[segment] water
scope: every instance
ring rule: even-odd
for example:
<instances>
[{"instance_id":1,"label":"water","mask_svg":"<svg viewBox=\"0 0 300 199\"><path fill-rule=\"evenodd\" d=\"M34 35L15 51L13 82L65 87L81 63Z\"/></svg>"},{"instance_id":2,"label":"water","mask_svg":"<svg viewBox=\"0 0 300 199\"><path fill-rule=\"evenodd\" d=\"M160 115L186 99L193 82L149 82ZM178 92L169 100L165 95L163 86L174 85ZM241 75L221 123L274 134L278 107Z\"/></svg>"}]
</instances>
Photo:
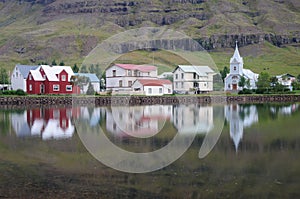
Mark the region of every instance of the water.
<instances>
[{"instance_id":1,"label":"water","mask_svg":"<svg viewBox=\"0 0 300 199\"><path fill-rule=\"evenodd\" d=\"M262 104L252 105L248 104L214 105L193 105L168 105L120 107L52 107L21 109L16 108L12 110L3 108L0 111L0 197L7 198L300 198L300 170L300 104ZM137 173L125 173L117 170L123 170Z\"/></svg>"}]
</instances>

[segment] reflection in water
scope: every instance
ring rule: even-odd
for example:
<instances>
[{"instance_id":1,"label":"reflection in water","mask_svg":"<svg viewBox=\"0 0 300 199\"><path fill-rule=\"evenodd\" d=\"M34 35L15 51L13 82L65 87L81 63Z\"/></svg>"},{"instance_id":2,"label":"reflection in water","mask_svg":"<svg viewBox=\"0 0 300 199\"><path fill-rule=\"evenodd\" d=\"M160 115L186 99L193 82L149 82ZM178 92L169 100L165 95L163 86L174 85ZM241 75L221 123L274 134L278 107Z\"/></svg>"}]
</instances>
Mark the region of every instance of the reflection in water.
<instances>
[{"instance_id":1,"label":"reflection in water","mask_svg":"<svg viewBox=\"0 0 300 199\"><path fill-rule=\"evenodd\" d=\"M243 137L243 132L245 127L248 127L257 122L258 122L258 116L257 109L255 105L245 106L236 104L233 104L225 106L225 116L230 125L230 136L234 143L236 151L238 150L238 146Z\"/></svg>"},{"instance_id":2,"label":"reflection in water","mask_svg":"<svg viewBox=\"0 0 300 199\"><path fill-rule=\"evenodd\" d=\"M75 116L72 108L48 108L44 109L33 109L27 110L23 112L17 113L11 113L11 120L12 126L16 133L17 137L34 136L41 136L43 140L54 139L62 139L72 137L75 129L74 125L71 122L71 117Z\"/></svg>"},{"instance_id":3,"label":"reflection in water","mask_svg":"<svg viewBox=\"0 0 300 199\"><path fill-rule=\"evenodd\" d=\"M222 106L201 106L195 105L127 107L123 110L112 107L101 107L93 108L81 107L69 109L61 108L47 108L27 110L16 110L0 109L0 197L7 198L299 198L300 171L299 166L300 138L299 123L300 117L299 104L259 104L255 105L240 104ZM82 140L75 130L71 132L77 118L84 121L83 129L87 138L91 134L96 138L97 132L91 132L100 124L109 139L113 141L121 141L115 145L126 150L133 146L139 152L149 151L163 147L171 141L177 131L182 135L184 141L189 137L195 135L195 139L189 149L179 159L163 169L147 174L136 175L116 171L98 162L85 147ZM227 121L224 126L223 133L209 155L201 159L197 155L207 136L211 135L217 124L218 119L226 116ZM125 131L132 129L136 129L135 135L141 133L147 134L139 129L150 127L158 130L166 121L162 132L170 132L167 137L163 134L156 134L154 139L132 139ZM120 131L114 131L112 121L122 119L123 125L116 124ZM206 126L198 132L188 126L196 127L194 120L201 126ZM71 135L73 139L55 140L43 142L43 139L59 139ZM37 136L42 139L18 139L25 136ZM142 140L140 144L134 140ZM206 137L204 131L209 131ZM100 142L95 138L95 143ZM44 136L45 131L49 133ZM147 159L148 164L152 162ZM117 155L112 158L117 159Z\"/></svg>"},{"instance_id":4,"label":"reflection in water","mask_svg":"<svg viewBox=\"0 0 300 199\"><path fill-rule=\"evenodd\" d=\"M200 133L200 134L204 133L204 134L211 130L213 127L213 116L214 118L213 111L213 106L199 105L192 104L192 105L174 105L173 123L179 133Z\"/></svg>"},{"instance_id":5,"label":"reflection in water","mask_svg":"<svg viewBox=\"0 0 300 199\"><path fill-rule=\"evenodd\" d=\"M259 113L265 119L270 118L273 120L281 116L287 116L299 110L299 104L290 104L286 105L272 104L262 105L236 104L224 105L224 113L216 113L216 106L192 104L189 105L154 105L148 106L90 107L55 108L49 107L10 112L7 111L1 115L1 127L7 129L9 124L8 119L10 117L10 124L18 137L34 136L40 137L44 140L55 139L63 139L72 137L75 131L75 127L72 122L72 118L87 120L90 127L95 127L101 124L104 125L107 133L118 137L131 137L146 138L151 137L162 131L166 122L173 124L178 133L183 134L206 134L214 128L214 121L218 118L224 117L229 124L230 128L230 137L233 141L236 152L243 137L244 128L248 128L254 124L259 122Z\"/></svg>"},{"instance_id":6,"label":"reflection in water","mask_svg":"<svg viewBox=\"0 0 300 199\"><path fill-rule=\"evenodd\" d=\"M230 136L234 143L236 151L238 151L238 147L243 137L244 129L245 128L252 126L254 124L259 122L259 115L257 105L247 105L231 104L225 106L225 115L226 119L229 123L230 127ZM284 115L290 115L298 110L299 106L298 104L294 104L290 105L282 105L278 106L274 105L269 107L269 110L273 116Z\"/></svg>"},{"instance_id":7,"label":"reflection in water","mask_svg":"<svg viewBox=\"0 0 300 199\"><path fill-rule=\"evenodd\" d=\"M106 127L107 131L108 131L114 135L123 137L126 136L140 137L144 137L144 138L153 136L161 130L165 121L169 121L172 116L172 105L155 105L153 106L148 106L116 107L106 108Z\"/></svg>"}]
</instances>

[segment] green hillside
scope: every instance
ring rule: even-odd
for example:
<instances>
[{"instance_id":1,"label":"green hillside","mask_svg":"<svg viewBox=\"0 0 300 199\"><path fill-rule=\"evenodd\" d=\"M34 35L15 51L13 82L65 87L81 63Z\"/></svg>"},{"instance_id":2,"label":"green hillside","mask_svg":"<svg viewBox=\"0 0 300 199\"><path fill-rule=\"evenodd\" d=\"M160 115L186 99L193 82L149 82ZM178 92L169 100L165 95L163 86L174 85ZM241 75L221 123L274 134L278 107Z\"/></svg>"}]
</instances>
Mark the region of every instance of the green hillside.
<instances>
[{"instance_id":1,"label":"green hillside","mask_svg":"<svg viewBox=\"0 0 300 199\"><path fill-rule=\"evenodd\" d=\"M229 64L229 60L233 53L235 41L239 42L241 54L244 58L245 68L249 68L258 73L265 70L272 74L276 74L289 72L295 75L299 73L300 57L299 47L300 39L300 5L298 0L275 1L271 0L257 0L253 1L243 0L221 0L217 1L191 0L186 1L176 0L157 0L149 1L143 0L137 1L105 0L101 1L97 0L83 1L53 0L49 1L43 0L6 1L0 0L0 66L11 71L17 63L26 64L37 64L42 62L63 61L66 65L81 64L90 51L100 43L111 36L126 30L148 26L165 27L182 32L196 40L208 51L219 69ZM182 63L181 58L170 57L165 52L149 53L143 51L130 54L118 60L126 63L135 62L155 63L160 67L160 71L166 71L174 67L178 63Z\"/></svg>"}]
</instances>

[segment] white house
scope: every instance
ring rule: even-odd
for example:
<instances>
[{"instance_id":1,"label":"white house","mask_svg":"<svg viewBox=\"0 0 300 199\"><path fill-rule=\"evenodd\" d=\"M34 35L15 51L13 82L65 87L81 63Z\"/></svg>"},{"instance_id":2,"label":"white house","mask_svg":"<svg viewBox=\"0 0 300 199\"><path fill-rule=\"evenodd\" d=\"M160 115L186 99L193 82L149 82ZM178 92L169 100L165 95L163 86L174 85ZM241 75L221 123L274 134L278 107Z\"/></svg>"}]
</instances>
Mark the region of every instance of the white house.
<instances>
[{"instance_id":1,"label":"white house","mask_svg":"<svg viewBox=\"0 0 300 199\"><path fill-rule=\"evenodd\" d=\"M249 81L250 84L248 88L249 89L254 89L256 88L256 84L259 75L255 73L248 69L244 69L243 66L243 58L240 56L237 44L236 45L235 51L233 56L230 60L230 72L225 79L225 83L224 88L225 91L233 91L242 90L243 88L238 86L239 83L242 76L247 80L245 81Z\"/></svg>"},{"instance_id":2,"label":"white house","mask_svg":"<svg viewBox=\"0 0 300 199\"><path fill-rule=\"evenodd\" d=\"M178 65L174 71L173 72L173 87L175 92L182 93L186 93L192 91L199 93L208 92L213 91L213 77L215 73L210 67L206 66L202 66L182 65Z\"/></svg>"},{"instance_id":3,"label":"white house","mask_svg":"<svg viewBox=\"0 0 300 199\"><path fill-rule=\"evenodd\" d=\"M170 80L164 79L138 79L132 84L133 91L143 92L142 93L148 96L151 95L156 95L173 94L172 83Z\"/></svg>"},{"instance_id":4,"label":"white house","mask_svg":"<svg viewBox=\"0 0 300 199\"><path fill-rule=\"evenodd\" d=\"M282 75L276 76L277 79L280 84L287 87L288 88L292 91L293 89L292 84L295 80L296 82L296 77L290 74L284 74Z\"/></svg>"},{"instance_id":5,"label":"white house","mask_svg":"<svg viewBox=\"0 0 300 199\"><path fill-rule=\"evenodd\" d=\"M123 64L116 64L112 66L111 66L106 69L106 88L107 90L118 91L127 91L132 89L132 85L138 78L141 79L148 79L157 78L157 67L149 65L145 65Z\"/></svg>"},{"instance_id":6,"label":"white house","mask_svg":"<svg viewBox=\"0 0 300 199\"><path fill-rule=\"evenodd\" d=\"M96 74L86 73L76 73L73 75L78 76L82 76L87 77L89 82L85 85L83 86L82 93L84 94L86 93L88 89L89 83L91 83L95 92L100 92L100 81L98 77L97 78Z\"/></svg>"},{"instance_id":7,"label":"white house","mask_svg":"<svg viewBox=\"0 0 300 199\"><path fill-rule=\"evenodd\" d=\"M26 92L27 91L26 86L26 80L30 71L30 70L34 70L38 68L39 66L20 65L18 65L20 64L16 65L11 75L11 87L13 90L17 90L20 89Z\"/></svg>"}]
</instances>

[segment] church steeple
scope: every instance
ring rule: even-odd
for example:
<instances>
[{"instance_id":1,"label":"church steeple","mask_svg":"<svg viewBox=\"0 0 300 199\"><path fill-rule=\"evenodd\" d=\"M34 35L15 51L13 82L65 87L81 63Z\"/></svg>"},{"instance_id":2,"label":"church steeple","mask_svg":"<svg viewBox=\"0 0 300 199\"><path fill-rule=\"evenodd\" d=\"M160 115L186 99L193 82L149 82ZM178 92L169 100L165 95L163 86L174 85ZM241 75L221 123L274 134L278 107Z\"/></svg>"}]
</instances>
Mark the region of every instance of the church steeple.
<instances>
[{"instance_id":1,"label":"church steeple","mask_svg":"<svg viewBox=\"0 0 300 199\"><path fill-rule=\"evenodd\" d=\"M237 43L237 42L236 40L236 44L234 53L230 60L230 73L233 74L238 74L242 75L243 73L243 59L240 55Z\"/></svg>"},{"instance_id":2,"label":"church steeple","mask_svg":"<svg viewBox=\"0 0 300 199\"><path fill-rule=\"evenodd\" d=\"M230 61L230 63L236 62L239 63L243 63L243 59L240 55L238 48L237 41L236 42L235 50L233 56Z\"/></svg>"}]
</instances>

